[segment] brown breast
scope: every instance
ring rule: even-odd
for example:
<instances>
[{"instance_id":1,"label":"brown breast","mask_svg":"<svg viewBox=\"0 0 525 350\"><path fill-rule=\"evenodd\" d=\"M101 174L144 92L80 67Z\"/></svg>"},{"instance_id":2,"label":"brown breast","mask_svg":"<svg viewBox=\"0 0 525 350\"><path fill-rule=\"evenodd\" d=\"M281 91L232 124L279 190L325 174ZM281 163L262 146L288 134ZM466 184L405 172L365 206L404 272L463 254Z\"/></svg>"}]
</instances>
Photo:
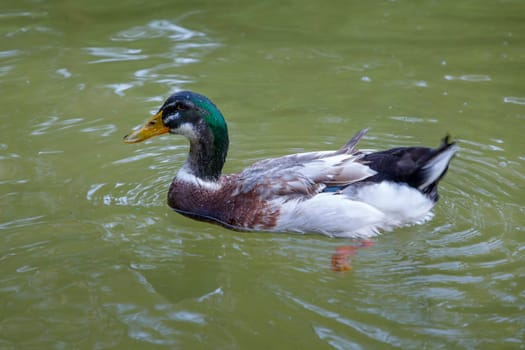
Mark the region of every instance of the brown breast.
<instances>
[{"instance_id":1,"label":"brown breast","mask_svg":"<svg viewBox=\"0 0 525 350\"><path fill-rule=\"evenodd\" d=\"M255 188L245 193L238 191L238 174L221 177L220 182L221 186L219 190L211 190L194 184L174 179L170 187L168 195L168 205L176 211L193 219L219 224L230 229L241 230L271 230L276 224L279 213L279 209L271 205L268 201L262 200L258 197Z\"/></svg>"}]
</instances>

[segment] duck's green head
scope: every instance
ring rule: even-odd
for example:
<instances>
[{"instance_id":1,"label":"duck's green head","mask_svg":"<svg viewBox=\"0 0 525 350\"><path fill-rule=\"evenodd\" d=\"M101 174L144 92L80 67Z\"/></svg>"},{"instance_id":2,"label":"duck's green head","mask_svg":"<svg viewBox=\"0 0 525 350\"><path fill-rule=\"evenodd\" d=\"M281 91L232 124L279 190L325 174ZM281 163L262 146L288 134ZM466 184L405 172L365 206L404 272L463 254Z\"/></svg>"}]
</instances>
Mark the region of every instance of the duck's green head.
<instances>
[{"instance_id":1,"label":"duck's green head","mask_svg":"<svg viewBox=\"0 0 525 350\"><path fill-rule=\"evenodd\" d=\"M140 128L132 132L123 139L127 143L136 143L161 134L169 133L182 135L188 138L190 142L190 162L198 162L200 167L211 167L203 174L197 174L206 177L217 177L216 173L220 173L226 157L229 142L227 126L222 114L212 101L200 94L189 91L181 91L170 96L163 104L157 113L153 116Z\"/></svg>"}]
</instances>

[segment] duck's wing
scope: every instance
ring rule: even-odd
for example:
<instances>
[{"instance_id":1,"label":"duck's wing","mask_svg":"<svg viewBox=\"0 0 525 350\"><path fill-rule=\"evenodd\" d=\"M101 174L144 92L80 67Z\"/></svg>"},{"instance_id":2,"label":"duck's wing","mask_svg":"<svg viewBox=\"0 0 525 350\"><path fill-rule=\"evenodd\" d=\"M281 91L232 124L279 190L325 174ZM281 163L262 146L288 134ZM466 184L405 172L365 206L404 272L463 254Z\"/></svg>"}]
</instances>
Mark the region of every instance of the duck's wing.
<instances>
[{"instance_id":1,"label":"duck's wing","mask_svg":"<svg viewBox=\"0 0 525 350\"><path fill-rule=\"evenodd\" d=\"M243 171L239 180L240 191L246 193L254 190L260 198L266 198L277 196L304 196L309 197L324 190L328 187L342 187L374 175L376 172L359 162L360 156L340 154L333 151L328 154L324 152L317 152L298 154L260 161Z\"/></svg>"},{"instance_id":2,"label":"duck's wing","mask_svg":"<svg viewBox=\"0 0 525 350\"><path fill-rule=\"evenodd\" d=\"M332 187L344 187L353 183L363 180L377 173L361 161L364 155L355 150L355 145L364 134L366 130L359 133L338 151L313 152L294 154L260 161L247 168L240 174L238 190L245 193L255 190L259 197L268 198L274 196L286 196L295 197L299 196L308 197Z\"/></svg>"}]
</instances>

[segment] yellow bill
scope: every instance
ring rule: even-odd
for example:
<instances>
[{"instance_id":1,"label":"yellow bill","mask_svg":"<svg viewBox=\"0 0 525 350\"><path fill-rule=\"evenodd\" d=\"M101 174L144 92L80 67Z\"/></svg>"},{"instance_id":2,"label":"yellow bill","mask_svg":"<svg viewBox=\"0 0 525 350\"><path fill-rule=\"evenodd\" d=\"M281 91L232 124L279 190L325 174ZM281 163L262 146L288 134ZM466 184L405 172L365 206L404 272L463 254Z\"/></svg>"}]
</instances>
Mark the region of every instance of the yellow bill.
<instances>
[{"instance_id":1,"label":"yellow bill","mask_svg":"<svg viewBox=\"0 0 525 350\"><path fill-rule=\"evenodd\" d=\"M162 111L159 111L156 115L152 116L145 124L145 125L138 129L133 131L129 134L124 137L124 142L129 143L136 143L141 142L151 137L161 135L169 132L169 128L164 125L162 121Z\"/></svg>"}]
</instances>

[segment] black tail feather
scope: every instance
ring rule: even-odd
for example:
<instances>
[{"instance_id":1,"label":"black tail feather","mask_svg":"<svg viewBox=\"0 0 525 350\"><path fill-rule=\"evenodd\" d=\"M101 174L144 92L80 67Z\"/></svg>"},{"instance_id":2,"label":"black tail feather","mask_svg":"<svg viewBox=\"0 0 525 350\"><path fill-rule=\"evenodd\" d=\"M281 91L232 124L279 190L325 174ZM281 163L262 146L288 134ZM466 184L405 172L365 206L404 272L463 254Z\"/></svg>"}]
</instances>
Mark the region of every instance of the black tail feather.
<instances>
[{"instance_id":1,"label":"black tail feather","mask_svg":"<svg viewBox=\"0 0 525 350\"><path fill-rule=\"evenodd\" d=\"M427 195L436 202L438 200L437 185L446 173L449 164L457 149L456 143L450 141L450 136L446 135L442 140L440 146L436 148L416 147L402 147L366 154L363 159L377 174L366 180L375 182L386 181L405 183L419 190Z\"/></svg>"}]
</instances>

